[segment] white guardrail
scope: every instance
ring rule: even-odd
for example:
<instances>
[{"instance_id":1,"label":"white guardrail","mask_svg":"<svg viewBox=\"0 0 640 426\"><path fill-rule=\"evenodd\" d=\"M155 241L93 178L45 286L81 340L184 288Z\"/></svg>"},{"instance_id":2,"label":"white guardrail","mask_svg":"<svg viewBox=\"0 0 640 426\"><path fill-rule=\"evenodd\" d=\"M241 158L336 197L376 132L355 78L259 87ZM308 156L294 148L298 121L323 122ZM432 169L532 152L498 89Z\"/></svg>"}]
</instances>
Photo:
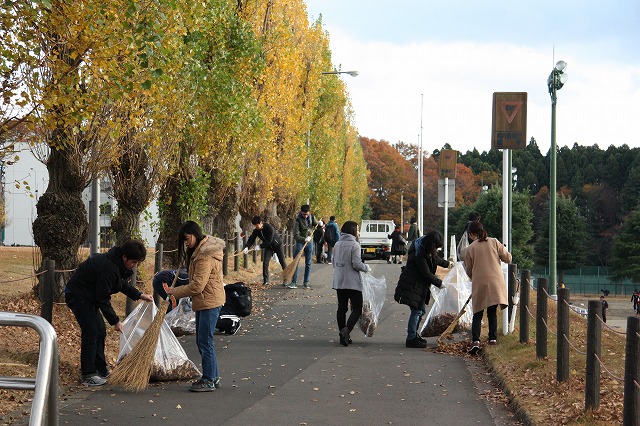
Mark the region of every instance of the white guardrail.
<instances>
[{"instance_id":1,"label":"white guardrail","mask_svg":"<svg viewBox=\"0 0 640 426\"><path fill-rule=\"evenodd\" d=\"M39 354L38 364L35 378L13 377L0 377L0 389L33 390L34 394L31 410L29 425L41 425L58 426L58 397L59 363L58 342L55 330L51 324L41 317L29 314L9 312L0 312L0 326L7 326L28 327L36 330L40 337ZM45 412L47 415L45 424Z\"/></svg>"}]
</instances>

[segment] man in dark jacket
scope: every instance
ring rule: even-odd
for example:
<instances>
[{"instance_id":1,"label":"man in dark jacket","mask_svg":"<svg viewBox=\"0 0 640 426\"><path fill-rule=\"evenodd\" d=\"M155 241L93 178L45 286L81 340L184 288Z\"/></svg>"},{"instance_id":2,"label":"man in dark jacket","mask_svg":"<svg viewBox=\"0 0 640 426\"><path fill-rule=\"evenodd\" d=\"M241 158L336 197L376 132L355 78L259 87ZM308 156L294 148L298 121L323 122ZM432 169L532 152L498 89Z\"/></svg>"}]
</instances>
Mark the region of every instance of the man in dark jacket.
<instances>
[{"instance_id":1,"label":"man in dark jacket","mask_svg":"<svg viewBox=\"0 0 640 426\"><path fill-rule=\"evenodd\" d=\"M248 253L249 248L254 245L257 238L261 239L261 243L256 247L263 249L263 285L269 285L269 265L274 253L277 255L280 264L283 270L287 267L282 246L282 239L277 233L272 225L263 222L260 216L254 216L251 221L255 228L251 235L244 246L243 253Z\"/></svg>"},{"instance_id":2,"label":"man in dark jacket","mask_svg":"<svg viewBox=\"0 0 640 426\"><path fill-rule=\"evenodd\" d=\"M66 285L64 292L67 306L71 309L81 329L81 362L82 384L86 386L100 386L105 384L108 371L104 350L106 334L105 324L100 312L108 322L116 330L122 333L123 327L110 302L112 294L121 292L134 300L141 299L152 303L153 297L148 294L143 294L130 284L133 268L139 265L146 257L146 249L142 242L136 241L129 241L120 246L113 247L106 253L94 255L80 264Z\"/></svg>"},{"instance_id":3,"label":"man in dark jacket","mask_svg":"<svg viewBox=\"0 0 640 426\"><path fill-rule=\"evenodd\" d=\"M418 335L418 327L422 318L426 312L426 306L430 298L430 285L442 288L442 282L435 274L437 266L450 267L450 263L437 254L437 249L443 246L443 237L438 231L431 231L426 235L415 240L409 249L407 264L403 268L395 291L394 298L398 303L408 305L411 311L408 323L406 343L407 348L426 348L427 341Z\"/></svg>"},{"instance_id":4,"label":"man in dark jacket","mask_svg":"<svg viewBox=\"0 0 640 426\"><path fill-rule=\"evenodd\" d=\"M333 254L333 248L338 241L340 237L340 229L336 221L335 216L331 215L329 221L325 227L325 240L327 244L327 260L328 264L332 264Z\"/></svg>"},{"instance_id":5,"label":"man in dark jacket","mask_svg":"<svg viewBox=\"0 0 640 426\"><path fill-rule=\"evenodd\" d=\"M304 249L303 256L305 260L305 266L304 279L303 283L305 288L311 287L309 282L310 276L313 249L312 234L315 228L318 223L316 219L310 212L310 206L305 204L301 206L300 212L297 214L292 226L293 230L293 237L295 241L294 252L294 259L300 251ZM298 269L296 264L296 268L289 288L297 288Z\"/></svg>"}]
</instances>

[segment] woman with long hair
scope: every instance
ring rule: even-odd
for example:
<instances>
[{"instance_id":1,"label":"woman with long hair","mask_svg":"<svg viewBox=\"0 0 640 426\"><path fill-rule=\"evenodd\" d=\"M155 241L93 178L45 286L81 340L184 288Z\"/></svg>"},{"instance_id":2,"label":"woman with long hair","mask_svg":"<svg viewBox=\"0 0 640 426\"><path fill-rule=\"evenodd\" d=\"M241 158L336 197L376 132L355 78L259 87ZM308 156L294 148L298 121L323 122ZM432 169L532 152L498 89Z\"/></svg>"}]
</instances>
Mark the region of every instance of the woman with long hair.
<instances>
[{"instance_id":1,"label":"woman with long hair","mask_svg":"<svg viewBox=\"0 0 640 426\"><path fill-rule=\"evenodd\" d=\"M363 300L363 285L358 272L370 272L370 267L362 262L360 245L358 241L358 224L353 221L347 221L342 225L339 241L334 245L333 260L334 275L332 288L336 290L338 302L337 321L340 343L346 347L351 343L350 334L362 314ZM347 319L346 315L349 307L351 301L351 313Z\"/></svg>"},{"instance_id":2,"label":"woman with long hair","mask_svg":"<svg viewBox=\"0 0 640 426\"><path fill-rule=\"evenodd\" d=\"M188 271L189 284L179 287L169 288L168 293L180 298L188 296L192 297L192 308L195 312L196 320L196 343L202 358L202 377L188 387L190 391L199 392L212 391L219 387L219 376L217 362L214 347L214 332L220 314L220 310L226 299L224 288L222 265L225 243L222 239L203 234L201 228L196 222L186 221L180 228L178 234L179 264L184 263Z\"/></svg>"},{"instance_id":3,"label":"woman with long hair","mask_svg":"<svg viewBox=\"0 0 640 426\"><path fill-rule=\"evenodd\" d=\"M472 306L473 310L472 331L472 345L468 353L475 355L481 348L480 341L481 327L484 309L486 309L489 329L488 338L490 344L497 344L497 309L499 304L502 310L508 306L508 297L501 265L501 261L511 263L512 257L504 245L494 238L490 238L480 222L471 222L468 227L467 232L473 243L467 248L465 256L465 269L472 282Z\"/></svg>"},{"instance_id":4,"label":"woman with long hair","mask_svg":"<svg viewBox=\"0 0 640 426\"><path fill-rule=\"evenodd\" d=\"M435 275L438 265L449 269L450 263L438 254L438 249L443 246L443 236L437 231L430 231L425 236L417 238L411 245L408 252L407 263L400 276L393 299L410 307L410 314L407 329L406 348L423 348L427 347L427 341L418 334L418 328L422 318L426 312L426 305L429 301L431 284L442 289L442 280Z\"/></svg>"}]
</instances>

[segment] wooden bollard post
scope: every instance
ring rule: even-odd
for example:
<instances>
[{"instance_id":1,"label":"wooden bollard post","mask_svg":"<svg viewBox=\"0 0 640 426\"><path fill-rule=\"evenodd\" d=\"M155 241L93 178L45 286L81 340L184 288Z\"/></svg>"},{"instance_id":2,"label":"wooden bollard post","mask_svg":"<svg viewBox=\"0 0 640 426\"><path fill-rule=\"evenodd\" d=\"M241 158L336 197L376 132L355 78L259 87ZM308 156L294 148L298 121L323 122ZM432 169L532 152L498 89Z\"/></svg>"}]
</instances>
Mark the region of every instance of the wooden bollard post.
<instances>
[{"instance_id":1,"label":"wooden bollard post","mask_svg":"<svg viewBox=\"0 0 640 426\"><path fill-rule=\"evenodd\" d=\"M530 281L531 279L529 270L522 270L521 274L520 297L519 307L520 313L520 335L519 333L520 343L527 343L529 335L529 316L528 311L530 295Z\"/></svg>"},{"instance_id":2,"label":"wooden bollard post","mask_svg":"<svg viewBox=\"0 0 640 426\"><path fill-rule=\"evenodd\" d=\"M228 243L228 235L226 232L224 235L225 246L225 250L223 252L223 262L222 266L223 272L223 276L227 276L228 274L228 266L229 252L230 246Z\"/></svg>"},{"instance_id":3,"label":"wooden bollard post","mask_svg":"<svg viewBox=\"0 0 640 426\"><path fill-rule=\"evenodd\" d=\"M516 292L517 272L517 264L509 264L508 267L508 318L510 324L513 311L514 301L513 303L513 298Z\"/></svg>"},{"instance_id":4,"label":"wooden bollard post","mask_svg":"<svg viewBox=\"0 0 640 426\"><path fill-rule=\"evenodd\" d=\"M637 385L640 381L640 339L637 334L640 333L640 318L629 316L627 319L627 326L625 358L625 368L623 408L623 426L638 425L640 416L640 392Z\"/></svg>"},{"instance_id":5,"label":"wooden bollard post","mask_svg":"<svg viewBox=\"0 0 640 426\"><path fill-rule=\"evenodd\" d=\"M587 329L586 371L585 396L585 410L598 409L600 402L600 364L596 356L599 358L601 354L601 322L598 317L602 311L602 302L598 300L590 300L588 304Z\"/></svg>"},{"instance_id":6,"label":"wooden bollard post","mask_svg":"<svg viewBox=\"0 0 640 426\"><path fill-rule=\"evenodd\" d=\"M569 377L569 343L568 341L570 329L569 324L569 308L568 304L569 300L569 289L565 288L560 288L557 292L557 381L562 382L567 381Z\"/></svg>"},{"instance_id":7,"label":"wooden bollard post","mask_svg":"<svg viewBox=\"0 0 640 426\"><path fill-rule=\"evenodd\" d=\"M240 233L236 231L234 242L234 253L238 253L240 249ZM239 271L239 256L235 255L237 256L234 256L234 271L237 272Z\"/></svg>"},{"instance_id":8,"label":"wooden bollard post","mask_svg":"<svg viewBox=\"0 0 640 426\"><path fill-rule=\"evenodd\" d=\"M163 243L157 242L155 248L154 269L154 273L158 273L162 269L163 255ZM154 302L158 307L161 301L159 296L154 287L153 292Z\"/></svg>"},{"instance_id":9,"label":"wooden bollard post","mask_svg":"<svg viewBox=\"0 0 640 426\"><path fill-rule=\"evenodd\" d=\"M248 261L249 257L248 254L243 254L243 266L246 270L248 267ZM242 238L243 242L243 246L246 247L247 237L246 235Z\"/></svg>"},{"instance_id":10,"label":"wooden bollard post","mask_svg":"<svg viewBox=\"0 0 640 426\"><path fill-rule=\"evenodd\" d=\"M42 303L40 316L52 324L53 302L53 291L55 284L55 261L51 259L44 259L42 264L43 266L42 270L46 271L40 280L40 289L41 301Z\"/></svg>"},{"instance_id":11,"label":"wooden bollard post","mask_svg":"<svg viewBox=\"0 0 640 426\"><path fill-rule=\"evenodd\" d=\"M544 278L539 278L537 281L537 297L536 320L536 358L541 359L547 357L547 329L546 324L548 315L547 311L548 303L547 299L548 279Z\"/></svg>"}]
</instances>

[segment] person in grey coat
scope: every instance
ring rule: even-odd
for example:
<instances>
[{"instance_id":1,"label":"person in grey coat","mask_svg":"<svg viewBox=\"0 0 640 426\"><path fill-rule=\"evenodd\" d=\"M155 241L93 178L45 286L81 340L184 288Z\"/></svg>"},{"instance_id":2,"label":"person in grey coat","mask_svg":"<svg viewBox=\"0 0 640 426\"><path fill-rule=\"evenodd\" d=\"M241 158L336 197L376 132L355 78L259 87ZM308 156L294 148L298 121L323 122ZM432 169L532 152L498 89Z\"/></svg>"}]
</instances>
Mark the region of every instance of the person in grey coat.
<instances>
[{"instance_id":1,"label":"person in grey coat","mask_svg":"<svg viewBox=\"0 0 640 426\"><path fill-rule=\"evenodd\" d=\"M337 291L338 306L337 313L337 322L341 344L347 346L351 343L350 334L362 314L363 298L362 292L363 288L359 272L370 272L370 267L363 262L361 256L361 248L357 238L358 232L358 223L351 221L347 221L342 225L339 241L334 245L333 262L334 273L332 288ZM351 313L347 320L346 316L350 300L351 302Z\"/></svg>"}]
</instances>

